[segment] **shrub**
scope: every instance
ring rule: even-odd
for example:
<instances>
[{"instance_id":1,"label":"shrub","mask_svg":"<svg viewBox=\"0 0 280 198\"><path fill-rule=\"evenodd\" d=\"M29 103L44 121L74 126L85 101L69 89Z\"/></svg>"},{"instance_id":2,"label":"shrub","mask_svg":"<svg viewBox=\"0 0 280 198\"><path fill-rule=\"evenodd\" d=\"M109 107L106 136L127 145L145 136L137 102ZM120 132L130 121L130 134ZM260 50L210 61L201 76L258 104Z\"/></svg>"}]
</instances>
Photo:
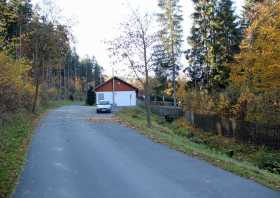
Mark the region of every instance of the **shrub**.
<instances>
[{"instance_id":1,"label":"shrub","mask_svg":"<svg viewBox=\"0 0 280 198\"><path fill-rule=\"evenodd\" d=\"M218 97L216 108L217 106L217 113L220 115L224 116L228 116L230 112L230 100L227 96L226 94L222 93L219 94L219 99Z\"/></svg>"},{"instance_id":2,"label":"shrub","mask_svg":"<svg viewBox=\"0 0 280 198\"><path fill-rule=\"evenodd\" d=\"M57 88L51 88L47 89L47 94L49 99L56 99L58 95L58 91Z\"/></svg>"},{"instance_id":3,"label":"shrub","mask_svg":"<svg viewBox=\"0 0 280 198\"><path fill-rule=\"evenodd\" d=\"M189 90L191 91L187 92L186 98L187 104L185 105L185 109L187 110L196 112L204 114L211 113L215 112L216 108L215 107L214 97L213 97L209 94L207 90Z\"/></svg>"},{"instance_id":4,"label":"shrub","mask_svg":"<svg viewBox=\"0 0 280 198\"><path fill-rule=\"evenodd\" d=\"M248 105L248 110L246 118L247 121L251 121L256 122L270 124L280 124L280 90L276 91L273 91L264 93L261 95L256 96L254 100L251 101Z\"/></svg>"},{"instance_id":5,"label":"shrub","mask_svg":"<svg viewBox=\"0 0 280 198\"><path fill-rule=\"evenodd\" d=\"M274 154L265 152L265 151L262 150L258 152L256 156L256 164L259 168L264 169L276 174L280 174L280 155L278 154Z\"/></svg>"},{"instance_id":6,"label":"shrub","mask_svg":"<svg viewBox=\"0 0 280 198\"><path fill-rule=\"evenodd\" d=\"M96 102L96 96L94 90L93 92L93 87L90 87L90 88L87 93L87 95L86 104L91 106L95 104Z\"/></svg>"},{"instance_id":7,"label":"shrub","mask_svg":"<svg viewBox=\"0 0 280 198\"><path fill-rule=\"evenodd\" d=\"M164 118L159 116L157 119L157 123L161 125L165 124L166 122Z\"/></svg>"},{"instance_id":8,"label":"shrub","mask_svg":"<svg viewBox=\"0 0 280 198\"><path fill-rule=\"evenodd\" d=\"M204 140L197 136L193 136L187 139L189 139L189 140L195 143L200 144L205 144Z\"/></svg>"},{"instance_id":9,"label":"shrub","mask_svg":"<svg viewBox=\"0 0 280 198\"><path fill-rule=\"evenodd\" d=\"M188 133L188 130L185 128L183 128L179 127L179 128L175 130L175 134L181 136L186 137Z\"/></svg>"},{"instance_id":10,"label":"shrub","mask_svg":"<svg viewBox=\"0 0 280 198\"><path fill-rule=\"evenodd\" d=\"M32 100L33 92L34 90L30 80L28 79L27 74L30 69L30 67L24 60L16 61L10 58L2 52L0 52L0 116L7 113L16 111L21 108L30 106Z\"/></svg>"}]
</instances>

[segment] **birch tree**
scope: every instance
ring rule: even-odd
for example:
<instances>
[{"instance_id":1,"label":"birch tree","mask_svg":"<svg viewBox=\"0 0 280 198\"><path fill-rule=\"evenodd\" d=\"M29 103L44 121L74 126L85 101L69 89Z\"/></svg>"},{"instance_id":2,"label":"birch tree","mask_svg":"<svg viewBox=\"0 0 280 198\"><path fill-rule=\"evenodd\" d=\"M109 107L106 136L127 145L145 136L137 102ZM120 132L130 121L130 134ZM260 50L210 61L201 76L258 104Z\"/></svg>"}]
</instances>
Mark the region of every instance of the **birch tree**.
<instances>
[{"instance_id":1,"label":"birch tree","mask_svg":"<svg viewBox=\"0 0 280 198\"><path fill-rule=\"evenodd\" d=\"M153 30L152 24L153 22L152 17L148 14L142 14L138 11L132 10L132 13L128 20L121 24L120 31L120 36L114 40L109 42L111 54L120 62L124 63L131 69L138 80L144 87L145 97L145 106L147 114L147 126L152 127L151 118L150 97L151 91L149 78L153 65L152 59L153 55L153 49L155 42L156 38L156 34Z\"/></svg>"}]
</instances>

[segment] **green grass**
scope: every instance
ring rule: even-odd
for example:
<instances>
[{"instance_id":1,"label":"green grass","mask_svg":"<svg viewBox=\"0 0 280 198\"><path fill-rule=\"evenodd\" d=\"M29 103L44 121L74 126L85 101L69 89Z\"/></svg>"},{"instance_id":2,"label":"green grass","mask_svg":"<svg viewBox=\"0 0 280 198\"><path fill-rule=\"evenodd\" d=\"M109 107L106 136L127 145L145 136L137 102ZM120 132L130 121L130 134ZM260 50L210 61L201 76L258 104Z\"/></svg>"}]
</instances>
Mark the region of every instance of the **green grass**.
<instances>
[{"instance_id":1,"label":"green grass","mask_svg":"<svg viewBox=\"0 0 280 198\"><path fill-rule=\"evenodd\" d=\"M42 107L38 109L38 111L35 115L25 111L20 112L14 115L10 120L3 124L0 128L0 198L5 198L10 196L15 187L17 181L21 173L21 171L25 161L27 148L30 142L33 130L37 123L41 115L42 115L50 109L66 105L75 104L70 101L50 101L49 104Z\"/></svg>"},{"instance_id":2,"label":"green grass","mask_svg":"<svg viewBox=\"0 0 280 198\"><path fill-rule=\"evenodd\" d=\"M207 161L214 165L236 174L250 179L255 181L266 186L275 190L280 190L280 176L276 174L273 174L265 170L260 169L252 163L245 157L241 158L240 156L236 159L230 157L226 154L224 150L217 147L210 146L199 141L196 143L189 138L186 137L190 132L191 129L186 127L180 127L176 126L176 123L169 124L155 115L152 116L152 120L153 128L146 128L146 118L144 110L140 108L134 108L132 109L124 109L117 113L117 116L120 121L126 125L138 129L139 132L156 142L165 144L170 146L171 148ZM246 150L246 145L243 145L242 149Z\"/></svg>"}]
</instances>

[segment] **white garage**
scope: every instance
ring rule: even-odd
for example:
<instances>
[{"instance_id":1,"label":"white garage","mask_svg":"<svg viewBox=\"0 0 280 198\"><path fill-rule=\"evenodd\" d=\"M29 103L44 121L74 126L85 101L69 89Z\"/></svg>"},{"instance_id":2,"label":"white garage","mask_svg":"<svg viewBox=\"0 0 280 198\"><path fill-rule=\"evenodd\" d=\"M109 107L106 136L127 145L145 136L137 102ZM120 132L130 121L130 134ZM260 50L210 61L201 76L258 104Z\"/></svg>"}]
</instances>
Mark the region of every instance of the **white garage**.
<instances>
[{"instance_id":1,"label":"white garage","mask_svg":"<svg viewBox=\"0 0 280 198\"><path fill-rule=\"evenodd\" d=\"M136 106L137 93L138 89L126 82L117 77L114 77L104 83L95 88L96 94L96 100L98 105L100 100L101 101L108 101L112 104L114 104L117 106L124 106L122 107L131 106Z\"/></svg>"}]
</instances>

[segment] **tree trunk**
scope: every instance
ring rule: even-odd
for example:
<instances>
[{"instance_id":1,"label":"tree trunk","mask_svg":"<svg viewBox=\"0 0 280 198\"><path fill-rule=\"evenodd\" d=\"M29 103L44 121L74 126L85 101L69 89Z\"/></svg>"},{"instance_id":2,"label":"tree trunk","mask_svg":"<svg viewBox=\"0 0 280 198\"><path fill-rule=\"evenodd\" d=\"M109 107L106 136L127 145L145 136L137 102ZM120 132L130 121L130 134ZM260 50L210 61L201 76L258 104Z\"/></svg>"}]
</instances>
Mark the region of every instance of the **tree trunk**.
<instances>
[{"instance_id":1,"label":"tree trunk","mask_svg":"<svg viewBox=\"0 0 280 198\"><path fill-rule=\"evenodd\" d=\"M39 77L37 77L36 82L36 87L34 99L33 103L32 112L33 113L37 112L36 111L36 107L38 102L39 92Z\"/></svg>"},{"instance_id":2,"label":"tree trunk","mask_svg":"<svg viewBox=\"0 0 280 198\"><path fill-rule=\"evenodd\" d=\"M176 106L177 106L177 102L176 97L177 93L176 92L176 67L175 69L176 66L174 62L173 66L172 71L173 69L172 73L173 73L172 77L173 85L173 105Z\"/></svg>"},{"instance_id":3,"label":"tree trunk","mask_svg":"<svg viewBox=\"0 0 280 198\"><path fill-rule=\"evenodd\" d=\"M70 74L69 65L67 65L67 97L69 98L70 93L69 95L70 91L69 92L70 89L69 82L69 78Z\"/></svg>"},{"instance_id":4,"label":"tree trunk","mask_svg":"<svg viewBox=\"0 0 280 198\"><path fill-rule=\"evenodd\" d=\"M177 95L176 90L176 70L175 55L174 46L173 35L172 37L171 45L172 49L172 75L173 91L173 105L176 106L177 106L176 95ZM174 31L173 28L172 31ZM173 32L171 33L173 34Z\"/></svg>"},{"instance_id":5,"label":"tree trunk","mask_svg":"<svg viewBox=\"0 0 280 198\"><path fill-rule=\"evenodd\" d=\"M152 127L151 119L151 115L150 98L150 93L149 78L149 74L147 58L147 46L145 41L144 32L143 33L143 40L144 52L144 56L145 72L145 83L144 87L145 95L145 104L147 116L147 127L150 128Z\"/></svg>"},{"instance_id":6,"label":"tree trunk","mask_svg":"<svg viewBox=\"0 0 280 198\"><path fill-rule=\"evenodd\" d=\"M145 90L145 105L147 117L146 116L147 120L147 127L150 128L152 127L151 118L151 112L150 101L150 97L147 84L146 83Z\"/></svg>"},{"instance_id":7,"label":"tree trunk","mask_svg":"<svg viewBox=\"0 0 280 198\"><path fill-rule=\"evenodd\" d=\"M63 91L64 89L63 99L67 98L67 78L66 69L64 65L63 72Z\"/></svg>"},{"instance_id":8,"label":"tree trunk","mask_svg":"<svg viewBox=\"0 0 280 198\"><path fill-rule=\"evenodd\" d=\"M75 93L77 88L76 83L77 74L76 69L76 64L74 67L74 87Z\"/></svg>"},{"instance_id":9,"label":"tree trunk","mask_svg":"<svg viewBox=\"0 0 280 198\"><path fill-rule=\"evenodd\" d=\"M60 101L62 95L61 91L62 92L61 90L62 86L61 79L61 61L59 64L59 93L58 96Z\"/></svg>"}]
</instances>

